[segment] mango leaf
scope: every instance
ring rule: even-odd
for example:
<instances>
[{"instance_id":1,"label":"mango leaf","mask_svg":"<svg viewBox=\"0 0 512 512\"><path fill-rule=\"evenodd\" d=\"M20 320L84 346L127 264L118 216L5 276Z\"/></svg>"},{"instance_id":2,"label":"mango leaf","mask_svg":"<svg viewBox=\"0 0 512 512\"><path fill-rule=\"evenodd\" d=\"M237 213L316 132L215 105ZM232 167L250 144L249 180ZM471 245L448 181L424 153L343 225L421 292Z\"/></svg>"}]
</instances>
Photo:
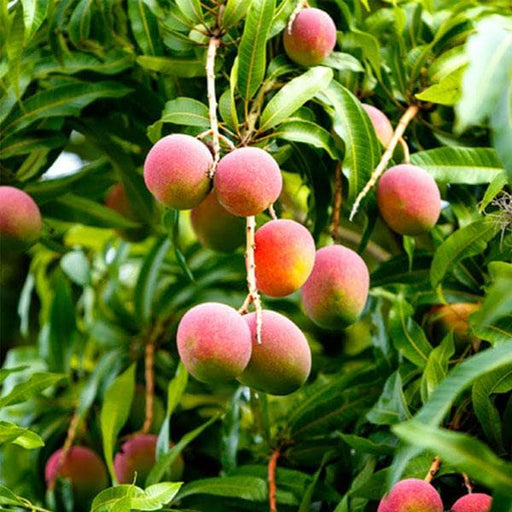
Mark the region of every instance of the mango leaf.
<instances>
[{"instance_id":1,"label":"mango leaf","mask_svg":"<svg viewBox=\"0 0 512 512\"><path fill-rule=\"evenodd\" d=\"M23 10L23 16L25 28L25 37L27 41L30 40L42 24L46 18L49 4L49 0L22 0Z\"/></svg>"},{"instance_id":2,"label":"mango leaf","mask_svg":"<svg viewBox=\"0 0 512 512\"><path fill-rule=\"evenodd\" d=\"M499 221L492 216L488 216L472 223L456 231L451 235L440 245L435 254L432 263L430 274L430 279L431 283L434 288L443 280L448 272L453 269L458 262L466 258L479 254L484 251L489 241L500 231L501 227Z\"/></svg>"},{"instance_id":3,"label":"mango leaf","mask_svg":"<svg viewBox=\"0 0 512 512\"><path fill-rule=\"evenodd\" d=\"M332 119L334 132L343 140L345 147L345 156L343 162L343 171L349 180L348 201L350 206L369 179L380 158L381 147L369 118L364 112L360 102L353 94L337 82L331 81L327 89L317 95L318 99L326 105L327 111Z\"/></svg>"},{"instance_id":4,"label":"mango leaf","mask_svg":"<svg viewBox=\"0 0 512 512\"><path fill-rule=\"evenodd\" d=\"M24 402L39 394L47 388L56 384L67 378L67 375L42 372L34 372L27 381L18 384L6 395L0 397L0 408L9 406Z\"/></svg>"},{"instance_id":5,"label":"mango leaf","mask_svg":"<svg viewBox=\"0 0 512 512\"><path fill-rule=\"evenodd\" d=\"M370 439L351 434L347 434L339 433L340 438L352 448L360 452L378 455L390 455L394 453L395 449L394 445L384 442L377 442Z\"/></svg>"},{"instance_id":6,"label":"mango leaf","mask_svg":"<svg viewBox=\"0 0 512 512\"><path fill-rule=\"evenodd\" d=\"M62 149L68 142L68 138L61 134L53 136L36 136L32 137L22 136L24 137L14 136L8 137L2 141L2 146L0 149L0 159L6 159L18 155L22 155L35 152L36 151L53 149L61 147Z\"/></svg>"},{"instance_id":7,"label":"mango leaf","mask_svg":"<svg viewBox=\"0 0 512 512\"><path fill-rule=\"evenodd\" d=\"M455 350L453 339L453 334L449 333L443 340L439 346L434 348L430 353L424 370L421 382L421 394L423 402L426 402L428 398L439 383L447 376L449 361Z\"/></svg>"},{"instance_id":8,"label":"mango leaf","mask_svg":"<svg viewBox=\"0 0 512 512\"><path fill-rule=\"evenodd\" d=\"M135 364L132 364L124 373L118 376L106 391L100 414L100 421L103 444L104 457L113 482L117 482L113 464L113 452L118 433L125 423L129 415L131 404L133 399L135 383Z\"/></svg>"},{"instance_id":9,"label":"mango leaf","mask_svg":"<svg viewBox=\"0 0 512 512\"><path fill-rule=\"evenodd\" d=\"M505 87L499 99L497 108L492 112L490 120L492 131L492 136L493 144L507 172L509 183L512 183L512 148L509 142L512 137L512 86L509 80L508 87Z\"/></svg>"},{"instance_id":10,"label":"mango leaf","mask_svg":"<svg viewBox=\"0 0 512 512\"><path fill-rule=\"evenodd\" d=\"M205 76L205 63L199 59L192 59L150 56L144 55L137 57L136 62L143 68L147 70L154 71L183 78L191 78L201 76Z\"/></svg>"},{"instance_id":11,"label":"mango leaf","mask_svg":"<svg viewBox=\"0 0 512 512\"><path fill-rule=\"evenodd\" d=\"M145 511L159 510L166 504L172 501L182 486L182 482L162 482L150 486L145 489L142 495L136 495L131 500L131 506L133 509Z\"/></svg>"},{"instance_id":12,"label":"mango leaf","mask_svg":"<svg viewBox=\"0 0 512 512\"><path fill-rule=\"evenodd\" d=\"M472 331L477 338L487 341L494 345L503 344L512 342L512 315L507 316L499 319L491 323L482 325L472 324Z\"/></svg>"},{"instance_id":13,"label":"mango leaf","mask_svg":"<svg viewBox=\"0 0 512 512\"><path fill-rule=\"evenodd\" d=\"M274 137L289 141L305 143L321 149L325 150L330 157L334 160L341 160L343 154L336 145L330 133L322 127L312 121L298 120L290 120L279 125L273 133Z\"/></svg>"},{"instance_id":14,"label":"mango leaf","mask_svg":"<svg viewBox=\"0 0 512 512\"><path fill-rule=\"evenodd\" d=\"M462 76L465 68L459 68L442 78L438 83L434 84L414 96L419 100L443 105L452 106L456 104L460 98L462 93Z\"/></svg>"},{"instance_id":15,"label":"mango leaf","mask_svg":"<svg viewBox=\"0 0 512 512\"><path fill-rule=\"evenodd\" d=\"M411 417L403 391L402 381L399 372L395 371L387 380L381 395L378 401L368 413L366 416L371 423L382 425L391 425L410 418Z\"/></svg>"},{"instance_id":16,"label":"mango leaf","mask_svg":"<svg viewBox=\"0 0 512 512\"><path fill-rule=\"evenodd\" d=\"M222 477L216 477L204 479L198 479L183 486L177 497L180 500L192 495L203 494L226 497L232 497L252 501L265 501L267 496L267 485L264 480L256 477L244 476L226 476Z\"/></svg>"},{"instance_id":17,"label":"mango leaf","mask_svg":"<svg viewBox=\"0 0 512 512\"><path fill-rule=\"evenodd\" d=\"M126 484L123 484L105 489L95 496L91 506L91 512L113 512L115 509L118 512L129 512L131 509L131 503L132 497L141 495L144 492L139 488L133 485Z\"/></svg>"},{"instance_id":18,"label":"mango leaf","mask_svg":"<svg viewBox=\"0 0 512 512\"><path fill-rule=\"evenodd\" d=\"M158 460L156 464L152 469L146 480L146 485L150 485L158 483L163 477L172 464L177 458L184 448L203 432L207 428L212 424L219 419L219 416L214 416L198 427L184 435L180 440L180 441Z\"/></svg>"},{"instance_id":19,"label":"mango leaf","mask_svg":"<svg viewBox=\"0 0 512 512\"><path fill-rule=\"evenodd\" d=\"M327 87L333 76L332 70L321 66L317 66L310 69L301 75L293 79L284 86L278 92L269 102L263 111L260 121L260 130L265 131L277 125L285 120L305 103Z\"/></svg>"},{"instance_id":20,"label":"mango leaf","mask_svg":"<svg viewBox=\"0 0 512 512\"><path fill-rule=\"evenodd\" d=\"M20 131L38 120L64 116L78 116L82 109L94 101L101 98L117 98L122 97L129 93L131 89L117 82L103 81L96 81L93 88L89 82L76 81L60 85L49 90L44 90L35 94L27 99L23 105L23 111L19 108L13 111L2 124L0 128L2 137Z\"/></svg>"},{"instance_id":21,"label":"mango leaf","mask_svg":"<svg viewBox=\"0 0 512 512\"><path fill-rule=\"evenodd\" d=\"M249 7L249 3L245 0L227 0L224 10L222 14L222 22L223 26L227 29L238 24L246 15Z\"/></svg>"},{"instance_id":22,"label":"mango leaf","mask_svg":"<svg viewBox=\"0 0 512 512\"><path fill-rule=\"evenodd\" d=\"M76 47L80 47L81 44L89 38L91 27L93 9L91 8L92 0L80 0L73 11L68 26L68 32L70 40Z\"/></svg>"},{"instance_id":23,"label":"mango leaf","mask_svg":"<svg viewBox=\"0 0 512 512\"><path fill-rule=\"evenodd\" d=\"M467 434L450 431L429 425L422 425L415 421L394 426L393 430L399 437L412 444L434 452L460 471L466 472L471 479L499 492L512 496L512 464L499 458L483 443Z\"/></svg>"},{"instance_id":24,"label":"mango leaf","mask_svg":"<svg viewBox=\"0 0 512 512\"><path fill-rule=\"evenodd\" d=\"M24 506L25 505L9 488L4 486L5 485L0 485L0 505Z\"/></svg>"},{"instance_id":25,"label":"mango leaf","mask_svg":"<svg viewBox=\"0 0 512 512\"><path fill-rule=\"evenodd\" d=\"M293 12L297 5L296 0L281 0L276 7L272 21L271 27L267 39L269 40L282 32L288 24L291 16Z\"/></svg>"},{"instance_id":26,"label":"mango leaf","mask_svg":"<svg viewBox=\"0 0 512 512\"><path fill-rule=\"evenodd\" d=\"M82 250L76 250L67 253L61 258L60 263L61 267L64 272L72 281L81 286L87 286L90 282L90 263Z\"/></svg>"},{"instance_id":27,"label":"mango leaf","mask_svg":"<svg viewBox=\"0 0 512 512\"><path fill-rule=\"evenodd\" d=\"M472 185L491 182L501 173L503 173L503 166L494 149L490 148L467 148L443 147L414 153L411 157L411 163L425 169L438 183L463 184Z\"/></svg>"},{"instance_id":28,"label":"mango leaf","mask_svg":"<svg viewBox=\"0 0 512 512\"><path fill-rule=\"evenodd\" d=\"M202 23L204 20L204 16L203 14L200 0L175 0L178 8L189 23L193 25Z\"/></svg>"},{"instance_id":29,"label":"mango leaf","mask_svg":"<svg viewBox=\"0 0 512 512\"><path fill-rule=\"evenodd\" d=\"M206 128L210 125L208 107L201 102L192 98L180 97L167 102L162 113L162 117L148 128L148 136L153 143L157 142L161 137L162 124L167 123L189 126L196 126Z\"/></svg>"},{"instance_id":30,"label":"mango leaf","mask_svg":"<svg viewBox=\"0 0 512 512\"><path fill-rule=\"evenodd\" d=\"M420 368L424 368L427 363L432 347L426 337L424 332L412 317L414 311L411 305L405 301L403 297L399 295L394 302L389 314L389 331L394 344L397 350L410 361Z\"/></svg>"},{"instance_id":31,"label":"mango leaf","mask_svg":"<svg viewBox=\"0 0 512 512\"><path fill-rule=\"evenodd\" d=\"M322 66L326 66L338 70L347 70L355 72L364 72L364 68L358 60L350 54L342 52L336 52L332 51L321 63Z\"/></svg>"},{"instance_id":32,"label":"mango leaf","mask_svg":"<svg viewBox=\"0 0 512 512\"><path fill-rule=\"evenodd\" d=\"M7 443L17 444L25 449L34 449L44 446L44 442L39 435L27 428L21 427L13 423L4 421L0 421L0 446ZM1 502L1 494L0 496L0 504Z\"/></svg>"},{"instance_id":33,"label":"mango leaf","mask_svg":"<svg viewBox=\"0 0 512 512\"><path fill-rule=\"evenodd\" d=\"M152 312L152 305L155 299L154 295L157 287L160 270L165 257L170 247L171 243L168 237L163 236L157 239L151 250L148 253L142 265L135 289L134 299L136 315L140 320L142 326L151 320Z\"/></svg>"},{"instance_id":34,"label":"mango leaf","mask_svg":"<svg viewBox=\"0 0 512 512\"><path fill-rule=\"evenodd\" d=\"M242 98L247 101L252 98L256 91L262 83L265 73L266 63L266 42L275 8L275 0L253 0L250 4L239 48L238 59L238 89Z\"/></svg>"},{"instance_id":35,"label":"mango leaf","mask_svg":"<svg viewBox=\"0 0 512 512\"><path fill-rule=\"evenodd\" d=\"M128 0L128 14L132 30L136 40L144 55L155 56L162 54L161 39L159 32L158 21L156 17L145 2L142 0Z\"/></svg>"}]
</instances>

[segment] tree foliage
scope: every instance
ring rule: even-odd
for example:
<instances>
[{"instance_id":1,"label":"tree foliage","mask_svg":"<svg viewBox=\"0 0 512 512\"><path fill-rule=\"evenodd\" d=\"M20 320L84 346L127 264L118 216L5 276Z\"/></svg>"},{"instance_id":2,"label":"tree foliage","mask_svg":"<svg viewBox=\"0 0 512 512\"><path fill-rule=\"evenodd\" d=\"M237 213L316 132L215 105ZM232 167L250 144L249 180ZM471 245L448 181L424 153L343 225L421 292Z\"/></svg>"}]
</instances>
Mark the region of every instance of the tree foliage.
<instances>
[{"instance_id":1,"label":"tree foliage","mask_svg":"<svg viewBox=\"0 0 512 512\"><path fill-rule=\"evenodd\" d=\"M2 354L0 412L0 507L7 510L75 510L68 480L47 493L44 478L44 463L66 441L89 445L107 461L113 485L94 498L93 511L166 510L269 510L268 472L273 460L278 510L371 511L394 482L407 477L425 478L435 455L443 461L434 481L448 509L469 483L494 495L493 512L512 511L512 138L512 21L509 2L328 0L309 3L330 13L338 29L336 50L319 65L305 70L285 56L281 37L299 3L294 0L13 0L0 6L0 183L22 189L35 199L45 220L41 240L22 256L2 251ZM256 145L268 151L280 164L285 186L275 207L278 217L297 219L312 232L318 249L335 241L359 251L370 269L370 297L357 323L335 333L321 329L304 315L299 292L278 300L263 296L263 307L284 313L305 332L313 353L313 368L307 384L286 398L257 393L238 383L207 385L190 378L179 360L175 340L178 321L191 306L211 300L240 308L247 294L243 249L222 255L199 245L187 214L158 206L143 183L142 164L153 143L168 133L197 135L215 151L211 106L218 117L221 155L233 146ZM424 169L437 181L443 200L441 217L431 232L415 237L397 235L379 218L374 187L351 211L385 152L360 101L380 107L396 128L407 109L416 108L405 128L405 145L397 145L388 165L408 160ZM157 462L145 482L115 486L112 459L124 437L143 427L131 420L145 393L155 401L151 430L158 435ZM472 341L460 349L453 333L437 334L430 320L435 305L476 301L482 307L469 318ZM129 218L105 206L107 191L121 182L138 217ZM181 482L169 482L168 469L182 456L186 467ZM128 243L121 233L140 228L147 237ZM214 74L215 102L211 96L208 62ZM268 220L267 212L257 217L258 226Z\"/></svg>"}]
</instances>

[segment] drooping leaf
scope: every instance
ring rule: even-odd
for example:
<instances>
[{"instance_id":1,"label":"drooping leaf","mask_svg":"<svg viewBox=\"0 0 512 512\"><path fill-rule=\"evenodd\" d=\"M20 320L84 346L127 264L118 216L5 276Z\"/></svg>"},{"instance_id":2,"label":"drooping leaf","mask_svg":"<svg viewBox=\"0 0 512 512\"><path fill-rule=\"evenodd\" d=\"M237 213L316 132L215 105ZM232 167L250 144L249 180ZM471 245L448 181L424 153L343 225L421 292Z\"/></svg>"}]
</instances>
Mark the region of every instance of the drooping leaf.
<instances>
[{"instance_id":1,"label":"drooping leaf","mask_svg":"<svg viewBox=\"0 0 512 512\"><path fill-rule=\"evenodd\" d=\"M39 435L27 428L21 427L13 423L4 421L0 421L0 446L7 443L12 443L29 450L44 446L44 441ZM2 499L1 494L0 495L0 504Z\"/></svg>"},{"instance_id":2,"label":"drooping leaf","mask_svg":"<svg viewBox=\"0 0 512 512\"><path fill-rule=\"evenodd\" d=\"M367 414L367 417L370 422L381 425L384 424L391 425L410 418L410 415L405 397L403 391L402 381L399 372L397 371L390 376L386 382L382 393L377 402Z\"/></svg>"},{"instance_id":3,"label":"drooping leaf","mask_svg":"<svg viewBox=\"0 0 512 512\"><path fill-rule=\"evenodd\" d=\"M23 16L25 27L25 36L27 40L30 40L45 20L47 13L49 4L49 0L22 0L23 8Z\"/></svg>"},{"instance_id":4,"label":"drooping leaf","mask_svg":"<svg viewBox=\"0 0 512 512\"><path fill-rule=\"evenodd\" d=\"M197 494L204 494L227 497L233 497L251 501L266 501L267 486L265 481L257 477L243 476L227 476L223 477L214 477L206 479L198 479L183 486L176 499L183 499L189 496Z\"/></svg>"},{"instance_id":5,"label":"drooping leaf","mask_svg":"<svg viewBox=\"0 0 512 512\"><path fill-rule=\"evenodd\" d=\"M18 384L6 395L0 397L0 408L9 406L24 402L37 395L46 389L58 383L67 378L67 376L62 374L34 372L27 381Z\"/></svg>"},{"instance_id":6,"label":"drooping leaf","mask_svg":"<svg viewBox=\"0 0 512 512\"><path fill-rule=\"evenodd\" d=\"M128 14L130 21L132 30L136 40L144 55L153 56L157 56L162 54L161 39L159 32L158 22L156 17L143 0L128 0Z\"/></svg>"},{"instance_id":7,"label":"drooping leaf","mask_svg":"<svg viewBox=\"0 0 512 512\"><path fill-rule=\"evenodd\" d=\"M72 43L77 47L78 47L89 38L91 28L92 16L93 11L92 6L93 0L80 0L73 11L69 22L68 29L69 37Z\"/></svg>"}]
</instances>

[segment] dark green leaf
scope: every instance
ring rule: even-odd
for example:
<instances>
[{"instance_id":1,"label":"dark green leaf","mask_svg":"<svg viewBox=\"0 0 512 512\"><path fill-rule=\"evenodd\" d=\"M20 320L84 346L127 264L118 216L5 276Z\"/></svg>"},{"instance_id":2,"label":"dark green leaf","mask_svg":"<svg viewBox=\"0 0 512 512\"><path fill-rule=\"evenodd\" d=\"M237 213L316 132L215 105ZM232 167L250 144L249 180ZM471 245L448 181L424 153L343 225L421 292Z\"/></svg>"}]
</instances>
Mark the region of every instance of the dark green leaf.
<instances>
[{"instance_id":1,"label":"dark green leaf","mask_svg":"<svg viewBox=\"0 0 512 512\"><path fill-rule=\"evenodd\" d=\"M384 389L378 401L370 411L366 415L370 422L381 425L391 425L410 418L410 415L405 397L403 391L402 383L400 375L396 370L388 379L385 384Z\"/></svg>"},{"instance_id":2,"label":"dark green leaf","mask_svg":"<svg viewBox=\"0 0 512 512\"><path fill-rule=\"evenodd\" d=\"M160 42L161 38L159 33L158 22L155 16L143 0L128 0L128 14L130 21L132 30L136 40L144 55L154 56L161 55L162 51Z\"/></svg>"},{"instance_id":3,"label":"dark green leaf","mask_svg":"<svg viewBox=\"0 0 512 512\"><path fill-rule=\"evenodd\" d=\"M141 67L147 70L154 71L169 75L173 75L178 77L187 78L197 77L205 75L205 63L199 59L173 58L167 57L139 56L136 60Z\"/></svg>"}]
</instances>

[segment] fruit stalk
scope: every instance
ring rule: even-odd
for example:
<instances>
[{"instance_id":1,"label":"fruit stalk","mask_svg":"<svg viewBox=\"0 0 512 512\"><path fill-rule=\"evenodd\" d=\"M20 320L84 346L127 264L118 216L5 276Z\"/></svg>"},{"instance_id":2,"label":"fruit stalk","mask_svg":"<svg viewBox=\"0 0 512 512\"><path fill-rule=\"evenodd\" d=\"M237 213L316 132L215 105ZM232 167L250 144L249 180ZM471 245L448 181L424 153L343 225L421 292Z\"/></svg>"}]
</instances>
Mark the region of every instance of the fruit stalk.
<instances>
[{"instance_id":1,"label":"fruit stalk","mask_svg":"<svg viewBox=\"0 0 512 512\"><path fill-rule=\"evenodd\" d=\"M57 467L56 472L58 473L63 465L75 439L80 419L80 415L78 407L73 414L68 429L65 441L62 450L61 455L57 463Z\"/></svg>"},{"instance_id":2,"label":"fruit stalk","mask_svg":"<svg viewBox=\"0 0 512 512\"><path fill-rule=\"evenodd\" d=\"M439 470L441 465L441 458L437 456L433 459L433 460L428 472L424 480L429 483L431 482Z\"/></svg>"},{"instance_id":3,"label":"fruit stalk","mask_svg":"<svg viewBox=\"0 0 512 512\"><path fill-rule=\"evenodd\" d=\"M268 477L269 499L269 508L270 512L277 512L276 499L276 485L275 476L277 464L277 461L280 455L279 449L275 449L272 454L268 466Z\"/></svg>"},{"instance_id":4,"label":"fruit stalk","mask_svg":"<svg viewBox=\"0 0 512 512\"><path fill-rule=\"evenodd\" d=\"M146 343L145 352L145 395L145 419L142 427L141 432L145 434L149 433L153 420L154 385L154 355L155 347L153 342Z\"/></svg>"},{"instance_id":5,"label":"fruit stalk","mask_svg":"<svg viewBox=\"0 0 512 512\"><path fill-rule=\"evenodd\" d=\"M212 137L214 160L209 172L210 179L213 178L218 163L220 159L220 141L217 114L217 102L215 88L215 60L217 49L219 48L221 41L215 34L209 40L206 63L207 91L207 95L209 107L209 117Z\"/></svg>"},{"instance_id":6,"label":"fruit stalk","mask_svg":"<svg viewBox=\"0 0 512 512\"><path fill-rule=\"evenodd\" d=\"M419 111L419 106L413 105L409 106L401 118L394 132L393 136L380 161L366 185L358 195L353 205L349 218L350 221L352 221L357 212L362 200L375 185L379 178L385 170L390 160L397 145L398 144L411 120L416 116Z\"/></svg>"}]
</instances>

